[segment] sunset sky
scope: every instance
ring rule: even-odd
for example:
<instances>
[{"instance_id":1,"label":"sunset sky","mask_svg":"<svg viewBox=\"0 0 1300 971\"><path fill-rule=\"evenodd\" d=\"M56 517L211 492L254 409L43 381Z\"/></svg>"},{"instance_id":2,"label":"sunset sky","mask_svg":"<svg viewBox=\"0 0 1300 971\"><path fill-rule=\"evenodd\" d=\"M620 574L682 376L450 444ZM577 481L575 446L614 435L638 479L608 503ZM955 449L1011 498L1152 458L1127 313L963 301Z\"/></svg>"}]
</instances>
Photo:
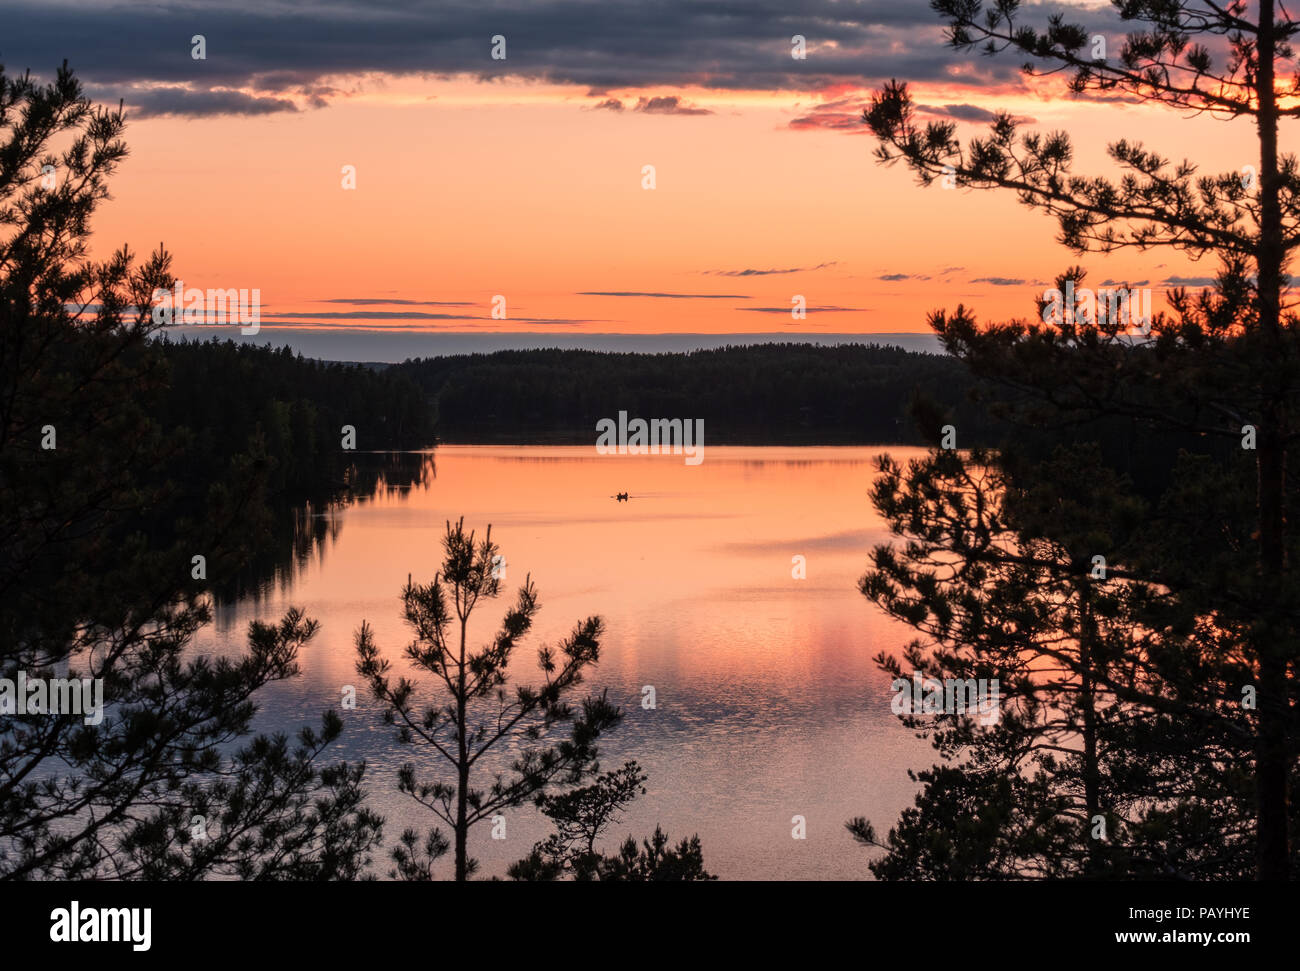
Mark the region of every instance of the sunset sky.
<instances>
[{"instance_id":1,"label":"sunset sky","mask_svg":"<svg viewBox=\"0 0 1300 971\"><path fill-rule=\"evenodd\" d=\"M164 241L186 286L260 289L263 339L286 330L340 330L376 342L390 331L580 333L881 333L925 331L925 312L966 302L983 318L1026 315L1050 278L1076 261L1090 269L1090 282L1152 286L1159 309L1167 284L1201 282L1216 270L1167 250L1077 258L1060 245L1052 219L1020 207L1009 194L922 188L904 167L879 167L859 115L872 90L891 77L907 79L928 116L958 119L966 136L980 134L994 109L1072 134L1081 172L1113 173L1104 156L1106 142L1128 137L1212 173L1255 163L1248 123L1182 117L1168 110L1070 99L1055 81L1025 82L1014 59L962 55L944 46L940 24L923 0L844 2L545 2L346 0L310 9L298 2L112 3L12 0L5 5L0 58L6 69L48 76L65 57L97 100L128 105L130 153L94 226L102 253L125 242L142 254ZM1075 16L1119 47L1125 29L1106 4L1091 3ZM807 320L791 319L793 296L807 299ZM493 296L505 297L507 320L491 319ZM806 59L790 56L796 33L807 38ZM506 59L491 58L494 35L505 37ZM655 166L656 189L642 188L645 165ZM193 35L203 35L206 59L193 58ZM347 165L356 167L356 190L342 188Z\"/></svg>"}]
</instances>

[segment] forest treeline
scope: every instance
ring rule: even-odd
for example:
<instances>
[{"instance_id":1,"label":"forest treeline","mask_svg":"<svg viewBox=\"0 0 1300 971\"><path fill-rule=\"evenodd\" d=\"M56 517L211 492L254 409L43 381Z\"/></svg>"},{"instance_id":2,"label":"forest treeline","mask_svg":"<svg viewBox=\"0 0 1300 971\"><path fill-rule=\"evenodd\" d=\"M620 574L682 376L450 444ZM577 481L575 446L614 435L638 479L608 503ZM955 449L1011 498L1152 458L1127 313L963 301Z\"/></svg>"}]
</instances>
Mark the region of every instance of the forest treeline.
<instances>
[{"instance_id":1,"label":"forest treeline","mask_svg":"<svg viewBox=\"0 0 1300 971\"><path fill-rule=\"evenodd\" d=\"M152 347L164 360L170 373L159 401L158 418L165 427L188 428L195 437L184 472L191 478L213 482L231 456L246 453L271 457L266 483L272 492L294 498L319 498L323 489L339 488L350 465L343 443L343 426L355 428L355 451L418 449L430 446L435 439L436 403L407 375L396 369L379 370L360 365L326 362L303 357L286 347L259 346L218 339L200 340L158 340Z\"/></svg>"},{"instance_id":2,"label":"forest treeline","mask_svg":"<svg viewBox=\"0 0 1300 971\"><path fill-rule=\"evenodd\" d=\"M622 353L550 349L510 351L420 359L384 366L317 361L289 349L214 340L160 340L155 345L171 372L158 416L164 425L196 430L195 458L214 463L241 452L260 451L276 458L269 485L275 490L298 496L339 478L342 426L357 428L357 450L419 449L445 443L593 443L597 421L625 409L629 416L703 418L710 444L925 444L945 422L960 428L963 445L994 444L1003 428L972 395L975 380L958 359L869 343L830 347L796 343L738 346L684 353ZM196 478L210 480L213 468L190 467Z\"/></svg>"},{"instance_id":3,"label":"forest treeline","mask_svg":"<svg viewBox=\"0 0 1300 971\"><path fill-rule=\"evenodd\" d=\"M286 502L325 501L374 486L356 479L377 469L373 461L358 467L342 444L342 428L355 428L357 452L422 449L439 443L592 444L597 421L625 409L631 417L703 418L710 444L937 444L951 424L957 448L1008 447L1045 458L1061 440L1059 429L1039 429L1004 420L1008 393L980 381L960 358L854 343L832 347L790 343L659 354L543 349L416 359L392 366L317 361L285 348L216 339L205 341L161 339L150 345L169 373L151 410L163 428L194 437L171 474L196 490L219 478L237 456L261 463L267 494ZM1153 430L1129 415L1082 418L1070 428L1070 438L1096 443L1110 464L1122 470L1140 491L1153 495L1167 485L1172 462L1182 450L1227 449L1192 430Z\"/></svg>"},{"instance_id":4,"label":"forest treeline","mask_svg":"<svg viewBox=\"0 0 1300 971\"><path fill-rule=\"evenodd\" d=\"M621 353L551 349L511 351L410 360L389 370L406 375L437 402L439 440L450 443L593 443L597 421L627 410L629 417L703 419L710 444L921 444L927 439L914 405L928 397L931 411L963 429L963 441L991 443L999 427L967 396L973 383L968 370L955 358L869 344L818 346L791 342L676 353Z\"/></svg>"},{"instance_id":5,"label":"forest treeline","mask_svg":"<svg viewBox=\"0 0 1300 971\"><path fill-rule=\"evenodd\" d=\"M852 444L938 445L951 425L957 449L1014 447L1019 453L1045 457L1062 441L1061 430L1006 420L1013 407L1007 389L981 379L957 356L931 354L872 344L821 346L790 342L660 354L537 349L409 360L382 373L404 375L424 392L437 416L437 441L452 444L591 444L598 421L626 410L630 418L703 418L709 444L781 445ZM1130 477L1134 488L1151 497L1167 486L1173 462L1182 450L1226 452L1224 443L1210 442L1192 427L1192 411L1185 411L1185 428L1155 430L1131 415L1105 414L1079 417L1065 434L1070 439L1095 443L1108 463Z\"/></svg>"}]
</instances>

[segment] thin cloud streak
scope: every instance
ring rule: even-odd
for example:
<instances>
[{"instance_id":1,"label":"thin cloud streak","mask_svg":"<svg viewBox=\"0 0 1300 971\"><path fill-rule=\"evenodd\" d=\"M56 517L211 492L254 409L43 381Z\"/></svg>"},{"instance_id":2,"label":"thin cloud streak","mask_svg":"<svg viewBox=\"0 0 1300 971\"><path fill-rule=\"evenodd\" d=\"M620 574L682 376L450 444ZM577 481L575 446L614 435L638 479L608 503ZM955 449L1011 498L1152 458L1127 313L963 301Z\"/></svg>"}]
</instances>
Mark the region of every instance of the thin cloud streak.
<instances>
[{"instance_id":1,"label":"thin cloud streak","mask_svg":"<svg viewBox=\"0 0 1300 971\"><path fill-rule=\"evenodd\" d=\"M750 295L726 294L701 294L658 292L621 291L581 291L576 295L585 296L620 297L674 299L751 299Z\"/></svg>"},{"instance_id":2,"label":"thin cloud streak","mask_svg":"<svg viewBox=\"0 0 1300 971\"><path fill-rule=\"evenodd\" d=\"M838 265L838 261L830 261L807 267L800 267L777 269L710 270L700 271L705 274L710 275L728 277L745 277L792 274L804 272L809 272Z\"/></svg>"}]
</instances>

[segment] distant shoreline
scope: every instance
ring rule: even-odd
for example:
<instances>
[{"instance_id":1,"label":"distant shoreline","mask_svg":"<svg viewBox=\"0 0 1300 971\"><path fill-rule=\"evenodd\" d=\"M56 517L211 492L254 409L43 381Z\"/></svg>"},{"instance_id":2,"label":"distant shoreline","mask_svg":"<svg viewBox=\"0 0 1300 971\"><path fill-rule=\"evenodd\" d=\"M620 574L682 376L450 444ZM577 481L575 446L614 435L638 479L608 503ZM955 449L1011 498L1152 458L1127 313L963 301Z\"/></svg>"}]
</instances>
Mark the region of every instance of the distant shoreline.
<instances>
[{"instance_id":1,"label":"distant shoreline","mask_svg":"<svg viewBox=\"0 0 1300 971\"><path fill-rule=\"evenodd\" d=\"M945 354L937 337L931 332L839 333L764 332L724 334L680 333L619 333L449 332L369 331L264 325L256 335L241 335L237 327L173 327L166 329L169 339L229 339L239 343L278 348L286 346L303 356L325 361L363 363L374 366L400 363L407 359L494 353L503 350L583 350L622 353L681 353L734 346L756 346L779 343L830 346L849 344L874 344L925 353Z\"/></svg>"},{"instance_id":2,"label":"distant shoreline","mask_svg":"<svg viewBox=\"0 0 1300 971\"><path fill-rule=\"evenodd\" d=\"M961 427L964 445L995 441L993 424L969 398L974 379L956 357L911 351L894 346L853 342L832 346L787 342L661 353L542 349L415 359L374 370L397 381L410 381L435 404L437 418L434 433L442 444L527 444L582 445L595 443L598 423L623 419L703 422L705 441L715 445L779 446L925 444L946 423Z\"/></svg>"}]
</instances>

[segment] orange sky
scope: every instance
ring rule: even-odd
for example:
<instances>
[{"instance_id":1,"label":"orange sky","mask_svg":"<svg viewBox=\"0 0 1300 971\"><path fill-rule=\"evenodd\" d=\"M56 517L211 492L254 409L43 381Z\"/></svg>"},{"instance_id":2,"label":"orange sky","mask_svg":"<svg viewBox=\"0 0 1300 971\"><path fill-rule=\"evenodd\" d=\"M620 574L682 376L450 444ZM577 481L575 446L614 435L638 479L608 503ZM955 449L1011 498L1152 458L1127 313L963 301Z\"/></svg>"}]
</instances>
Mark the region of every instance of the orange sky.
<instances>
[{"instance_id":1,"label":"orange sky","mask_svg":"<svg viewBox=\"0 0 1300 971\"><path fill-rule=\"evenodd\" d=\"M904 167L880 168L870 135L788 127L819 102L815 94L687 90L610 93L633 104L637 96L672 95L713 113L687 116L593 110L597 100L582 88L525 81L340 78L354 93L317 110L249 117L145 118L128 125L130 152L95 223L97 245L105 249L125 241L142 254L165 240L186 286L261 289L263 325L544 332L702 332L869 333L925 330L925 312L966 302L984 318L1026 315L1048 279L1079 259L1057 243L1053 220L1020 207L1009 194L920 188ZM1189 157L1204 171L1237 170L1255 160L1249 123L1180 117L1166 110L996 94L955 85L917 86L917 99L930 104L964 103L1031 116L1039 129L1066 128L1074 137L1081 171L1112 172L1103 155L1107 141L1136 137L1171 157ZM1215 268L1162 250L1082 258L1093 281L1150 282L1162 307L1160 282L1171 275L1210 276ZM328 315L377 311L443 313L475 319L366 320ZM442 301L462 306L351 305L322 300ZM584 291L693 294L691 299L581 295ZM719 272L820 267L792 273L727 277ZM808 301L808 319L792 320L788 310L796 293ZM491 320L491 300L504 295L508 320ZM356 166L357 189L342 189L342 166ZM657 188L642 189L642 166L655 165ZM1026 281L1013 286L974 282L982 278ZM964 134L979 134L984 124L963 124ZM310 315L276 322L285 313Z\"/></svg>"}]
</instances>

